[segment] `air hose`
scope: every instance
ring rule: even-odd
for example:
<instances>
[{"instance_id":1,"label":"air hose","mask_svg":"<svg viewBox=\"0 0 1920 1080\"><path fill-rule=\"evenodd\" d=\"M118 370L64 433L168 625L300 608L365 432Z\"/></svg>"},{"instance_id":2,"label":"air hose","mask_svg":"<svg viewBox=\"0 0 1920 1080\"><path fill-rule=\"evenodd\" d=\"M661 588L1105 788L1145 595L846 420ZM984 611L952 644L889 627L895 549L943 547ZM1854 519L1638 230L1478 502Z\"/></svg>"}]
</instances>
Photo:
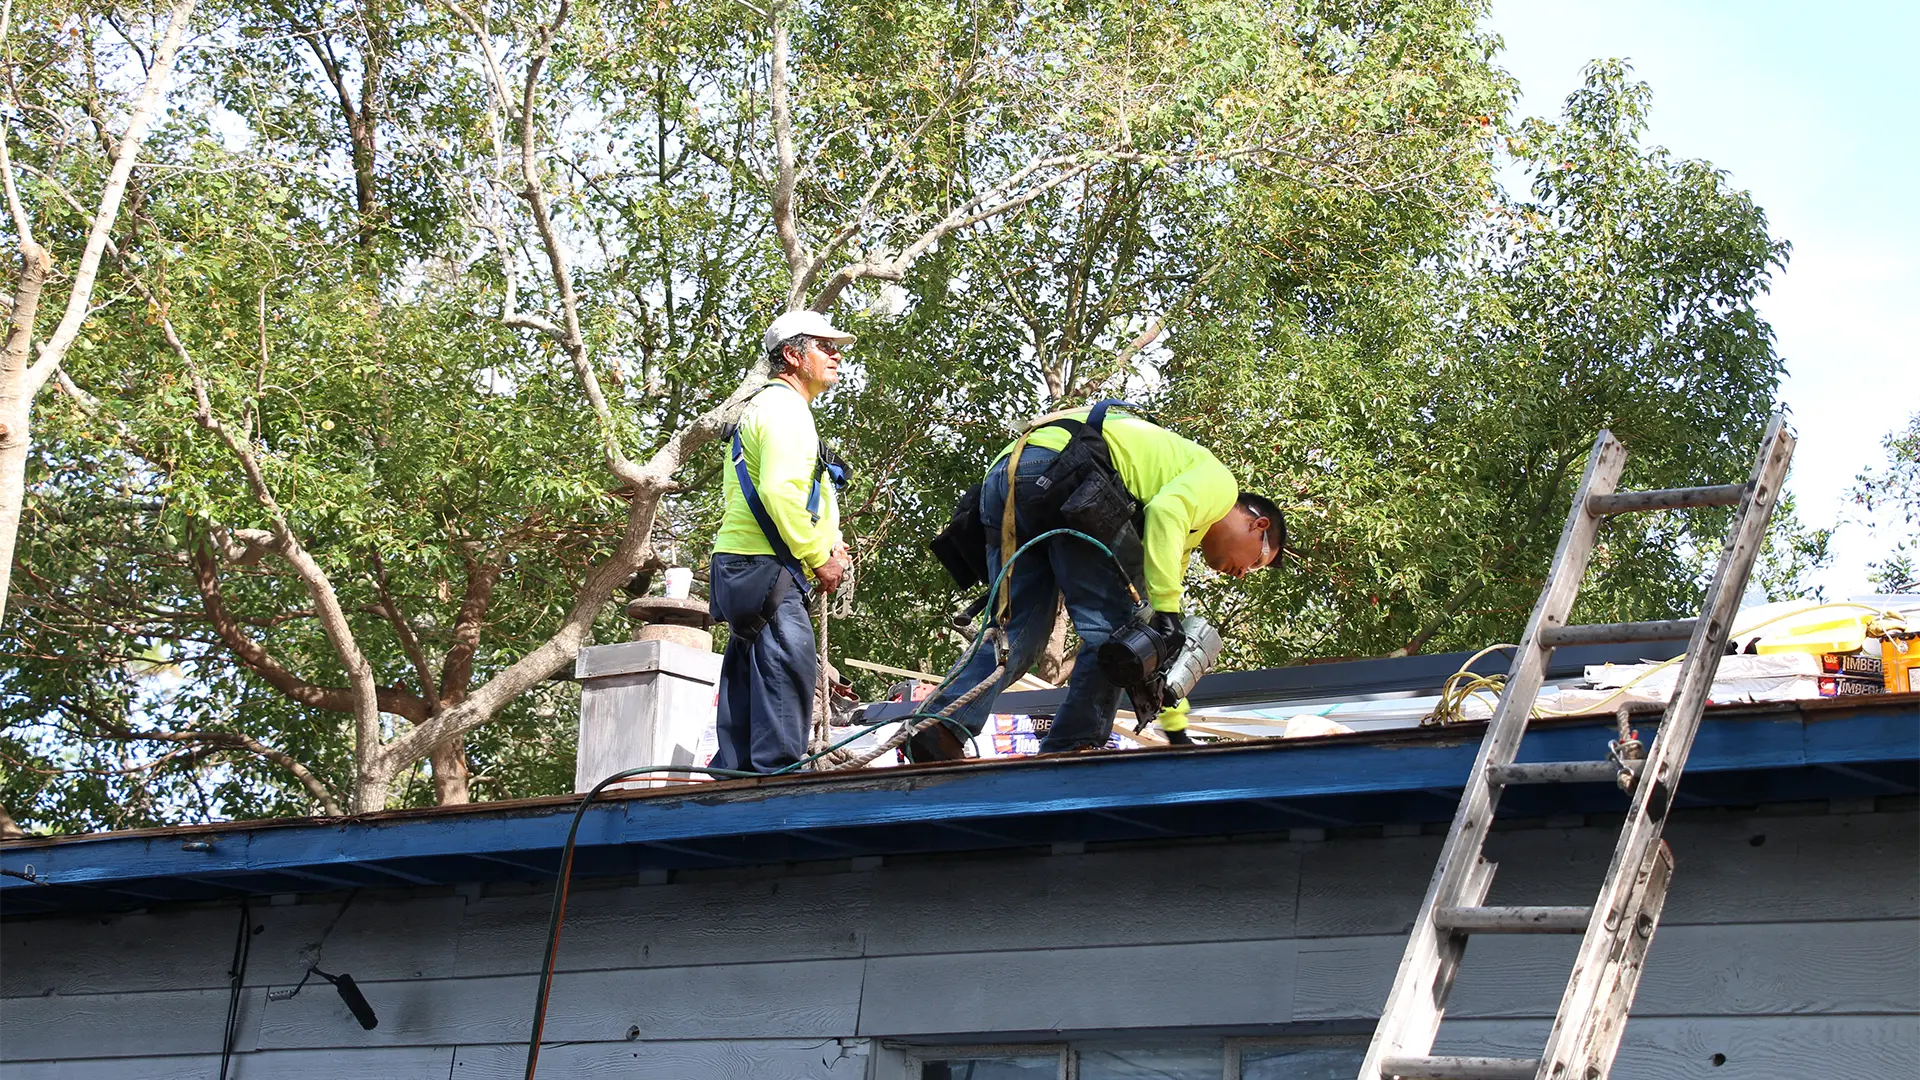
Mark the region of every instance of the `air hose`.
<instances>
[{"instance_id":1,"label":"air hose","mask_svg":"<svg viewBox=\"0 0 1920 1080\"><path fill-rule=\"evenodd\" d=\"M611 785L651 773L698 773L722 779L788 775L828 757L842 747L882 727L900 722L901 729L875 749L822 771L839 771L861 767L908 742L911 738L937 722L953 727L963 743L974 735L952 717L999 680L1005 671L1004 658L986 678L937 713L917 712L871 724L822 749L769 774L675 764L646 765L611 774L588 791L572 816L559 866L528 1049L525 1079L531 1080L535 1077L579 829L586 811L603 790ZM1062 528L1047 531L1020 545L1000 569L986 595L985 613L994 611L994 600L1013 564L1033 546L1059 535L1073 536L1093 546L1115 564L1124 579L1128 572L1109 546L1081 531ZM983 615L981 626L965 654L968 658L984 644L993 628L990 615ZM934 692L946 689L954 677L950 674ZM955 664L955 673L965 665Z\"/></svg>"}]
</instances>

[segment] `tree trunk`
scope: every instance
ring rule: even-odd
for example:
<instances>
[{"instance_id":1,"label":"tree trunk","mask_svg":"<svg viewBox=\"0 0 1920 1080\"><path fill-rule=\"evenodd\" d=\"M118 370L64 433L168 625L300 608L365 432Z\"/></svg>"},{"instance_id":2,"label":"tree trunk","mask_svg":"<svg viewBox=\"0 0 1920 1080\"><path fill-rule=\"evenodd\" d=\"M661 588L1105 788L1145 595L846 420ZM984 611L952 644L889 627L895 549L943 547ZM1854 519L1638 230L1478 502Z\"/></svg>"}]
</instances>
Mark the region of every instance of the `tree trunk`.
<instances>
[{"instance_id":1,"label":"tree trunk","mask_svg":"<svg viewBox=\"0 0 1920 1080\"><path fill-rule=\"evenodd\" d=\"M430 756L436 805L465 805L471 801L469 785L470 769L464 750L464 736L457 736L433 747Z\"/></svg>"},{"instance_id":2,"label":"tree trunk","mask_svg":"<svg viewBox=\"0 0 1920 1080\"><path fill-rule=\"evenodd\" d=\"M15 290L4 354L0 354L0 622L5 619L10 577L24 497L24 469L28 453L30 403L36 389L29 375L33 329L43 288L51 263L47 251L30 242L22 244L20 277Z\"/></svg>"},{"instance_id":3,"label":"tree trunk","mask_svg":"<svg viewBox=\"0 0 1920 1080\"><path fill-rule=\"evenodd\" d=\"M25 833L16 823L4 806L0 804L0 839L16 839L24 837Z\"/></svg>"}]
</instances>

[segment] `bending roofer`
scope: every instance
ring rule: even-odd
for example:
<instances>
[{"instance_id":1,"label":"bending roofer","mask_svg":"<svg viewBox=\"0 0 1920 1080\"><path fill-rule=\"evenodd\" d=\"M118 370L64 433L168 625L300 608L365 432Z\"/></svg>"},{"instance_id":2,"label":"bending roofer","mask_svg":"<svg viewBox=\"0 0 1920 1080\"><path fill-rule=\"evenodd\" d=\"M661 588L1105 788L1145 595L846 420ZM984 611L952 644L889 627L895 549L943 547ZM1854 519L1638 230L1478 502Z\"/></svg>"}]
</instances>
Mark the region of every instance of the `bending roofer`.
<instances>
[{"instance_id":1,"label":"bending roofer","mask_svg":"<svg viewBox=\"0 0 1920 1080\"><path fill-rule=\"evenodd\" d=\"M1007 555L1020 544L1053 528L1072 527L1107 543L1127 569L1132 585L1109 559L1075 536L1056 535L1019 556L990 615L1006 633L1007 657L1001 679L953 717L975 735L981 732L999 692L1031 668L1049 637L1061 595L1081 641L1064 698L1039 749L1044 753L1106 745L1123 692L1095 658L1102 644L1137 616L1135 595L1143 593L1151 608L1150 625L1168 640L1180 641L1183 581L1189 555L1197 546L1212 569L1236 577L1270 565L1287 544L1283 515L1268 498L1241 491L1228 469L1206 448L1146 420L1125 402L1106 401L1043 418L998 456L980 487L961 499L952 524L931 547L962 585L993 581ZM962 657L943 692L919 706L925 713L937 712L991 675L996 665L995 649L983 646ZM939 725L920 731L908 748L915 762L961 757L962 742ZM1186 702L1184 697L1157 717L1170 742L1187 743Z\"/></svg>"},{"instance_id":2,"label":"bending roofer","mask_svg":"<svg viewBox=\"0 0 1920 1080\"><path fill-rule=\"evenodd\" d=\"M839 529L836 489L846 482L845 467L818 437L811 412L811 402L839 380L840 347L855 340L815 311L801 310L780 315L765 331L763 342L773 378L750 397L730 437L729 466L725 471L725 508L710 567L710 613L732 631L722 662L718 698L716 768L770 773L796 762L806 753L818 668L813 630L804 604L814 582L827 593L837 589L851 561Z\"/></svg>"}]
</instances>

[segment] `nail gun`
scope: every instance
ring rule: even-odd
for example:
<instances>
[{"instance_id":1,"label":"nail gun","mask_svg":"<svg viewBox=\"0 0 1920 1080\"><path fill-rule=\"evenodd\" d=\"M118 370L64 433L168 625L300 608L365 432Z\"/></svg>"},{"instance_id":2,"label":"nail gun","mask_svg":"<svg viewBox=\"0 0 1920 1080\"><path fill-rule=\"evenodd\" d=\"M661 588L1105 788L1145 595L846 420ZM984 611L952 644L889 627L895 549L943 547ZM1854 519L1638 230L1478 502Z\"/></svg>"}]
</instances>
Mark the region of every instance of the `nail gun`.
<instances>
[{"instance_id":1,"label":"nail gun","mask_svg":"<svg viewBox=\"0 0 1920 1080\"><path fill-rule=\"evenodd\" d=\"M1179 703L1217 659L1223 645L1219 632L1202 618L1155 611L1143 606L1129 623L1117 630L1100 648L1095 656L1101 672L1127 693L1137 719L1136 732L1142 730L1165 708Z\"/></svg>"}]
</instances>

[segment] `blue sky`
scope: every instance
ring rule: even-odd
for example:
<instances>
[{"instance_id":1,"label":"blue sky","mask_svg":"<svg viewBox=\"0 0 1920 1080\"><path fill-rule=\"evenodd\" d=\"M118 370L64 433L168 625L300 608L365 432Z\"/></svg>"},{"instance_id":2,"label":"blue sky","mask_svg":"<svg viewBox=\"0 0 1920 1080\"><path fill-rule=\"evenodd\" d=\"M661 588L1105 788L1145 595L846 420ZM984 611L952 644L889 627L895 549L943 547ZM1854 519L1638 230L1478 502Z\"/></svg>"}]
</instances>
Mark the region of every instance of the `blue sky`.
<instances>
[{"instance_id":1,"label":"blue sky","mask_svg":"<svg viewBox=\"0 0 1920 1080\"><path fill-rule=\"evenodd\" d=\"M1838 524L1835 565L1816 579L1831 600L1866 591L1866 564L1898 538L1891 526L1862 521L1844 497L1857 471L1884 462L1880 439L1920 407L1920 138L1915 131L1920 3L1669 0L1495 0L1489 26L1506 40L1500 62L1520 83L1519 115L1555 116L1589 60L1626 57L1654 92L1649 141L1722 168L1767 211L1773 234L1794 244L1791 260L1761 304L1789 370L1781 392L1800 438L1791 488L1809 524Z\"/></svg>"}]
</instances>

